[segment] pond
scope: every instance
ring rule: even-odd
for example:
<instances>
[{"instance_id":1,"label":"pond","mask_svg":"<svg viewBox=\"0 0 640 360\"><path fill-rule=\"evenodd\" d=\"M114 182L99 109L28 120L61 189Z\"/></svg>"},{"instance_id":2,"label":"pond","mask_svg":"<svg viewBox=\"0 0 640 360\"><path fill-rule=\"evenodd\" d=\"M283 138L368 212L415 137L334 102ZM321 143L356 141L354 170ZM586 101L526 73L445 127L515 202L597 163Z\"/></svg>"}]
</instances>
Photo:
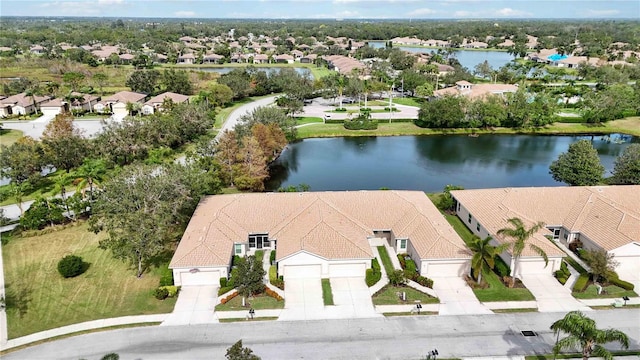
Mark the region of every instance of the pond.
<instances>
[{"instance_id":1,"label":"pond","mask_svg":"<svg viewBox=\"0 0 640 360\"><path fill-rule=\"evenodd\" d=\"M216 72L222 74L226 74L230 72L235 69L242 69L246 67L199 67L197 68L187 68L190 70L200 71L207 72ZM279 71L280 67L262 67L254 66L254 69L265 72L269 75L274 72ZM314 77L310 70L307 68L294 67L296 68L293 68L298 74L303 75L308 75L312 80Z\"/></svg>"},{"instance_id":2,"label":"pond","mask_svg":"<svg viewBox=\"0 0 640 360\"><path fill-rule=\"evenodd\" d=\"M300 184L309 184L312 191L341 190L370 190L384 188L440 192L446 184L460 185L468 189L482 188L537 186L558 186L563 184L554 181L549 173L549 166L562 152L566 152L570 144L581 139L593 139L589 136L484 135L475 138L462 135L438 135L434 136L361 137L307 139L290 145L271 166L271 178L267 184L267 190L276 190L280 187L296 186ZM624 135L611 135L612 142L597 134L592 141L606 169L605 176L609 176L616 158L631 142L640 143L640 138Z\"/></svg>"},{"instance_id":3,"label":"pond","mask_svg":"<svg viewBox=\"0 0 640 360\"><path fill-rule=\"evenodd\" d=\"M514 59L513 55L506 52L498 51L468 50L456 50L454 53L455 58L459 61L461 65L471 71L473 71L476 65L480 64L486 60L490 64L492 68L496 70L510 62ZM406 51L417 53L424 53L437 52L439 49L434 48L408 47L394 46L404 51ZM384 41L369 41L369 46L376 48L380 48L384 46Z\"/></svg>"}]
</instances>

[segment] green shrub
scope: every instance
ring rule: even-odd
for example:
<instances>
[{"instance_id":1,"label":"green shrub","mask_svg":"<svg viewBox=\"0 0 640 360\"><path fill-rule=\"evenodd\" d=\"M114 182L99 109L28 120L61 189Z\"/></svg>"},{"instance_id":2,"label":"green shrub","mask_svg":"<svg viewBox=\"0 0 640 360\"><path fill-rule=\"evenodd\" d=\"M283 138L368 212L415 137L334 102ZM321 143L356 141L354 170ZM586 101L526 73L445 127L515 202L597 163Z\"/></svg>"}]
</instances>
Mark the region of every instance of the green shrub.
<instances>
[{"instance_id":1,"label":"green shrub","mask_svg":"<svg viewBox=\"0 0 640 360\"><path fill-rule=\"evenodd\" d=\"M359 116L357 119L344 121L343 125L345 129L350 130L374 130L378 128L378 121L374 119L361 119Z\"/></svg>"},{"instance_id":2,"label":"green shrub","mask_svg":"<svg viewBox=\"0 0 640 360\"><path fill-rule=\"evenodd\" d=\"M346 121L343 119L327 119L323 121L325 122L323 123L328 124L334 124L343 123Z\"/></svg>"},{"instance_id":3,"label":"green shrub","mask_svg":"<svg viewBox=\"0 0 640 360\"><path fill-rule=\"evenodd\" d=\"M276 256L276 252L272 250L270 254L270 265L274 265L275 263Z\"/></svg>"},{"instance_id":4,"label":"green shrub","mask_svg":"<svg viewBox=\"0 0 640 360\"><path fill-rule=\"evenodd\" d=\"M609 283L610 283L626 290L634 290L634 285L626 281L620 279L616 277L611 277L613 278L609 279Z\"/></svg>"},{"instance_id":5,"label":"green shrub","mask_svg":"<svg viewBox=\"0 0 640 360\"><path fill-rule=\"evenodd\" d=\"M37 198L32 204L24 213L20 220L20 224L23 229L32 230L42 229L47 226L63 223L66 219L63 214L64 210L63 204L61 198L53 198L49 199L41 198Z\"/></svg>"},{"instance_id":6,"label":"green shrub","mask_svg":"<svg viewBox=\"0 0 640 360\"><path fill-rule=\"evenodd\" d=\"M381 273L381 267L376 257L371 260L371 268L372 268L374 273Z\"/></svg>"},{"instance_id":7,"label":"green shrub","mask_svg":"<svg viewBox=\"0 0 640 360\"><path fill-rule=\"evenodd\" d=\"M343 108L345 107L341 108L337 108L336 107L335 112L346 112L347 110L347 108Z\"/></svg>"},{"instance_id":8,"label":"green shrub","mask_svg":"<svg viewBox=\"0 0 640 360\"><path fill-rule=\"evenodd\" d=\"M221 287L218 292L218 296L220 296L234 289L234 287L226 286L228 287Z\"/></svg>"},{"instance_id":9,"label":"green shrub","mask_svg":"<svg viewBox=\"0 0 640 360\"><path fill-rule=\"evenodd\" d=\"M406 271L407 270L413 273L417 272L417 268L415 262L411 259L410 258L405 260L406 267Z\"/></svg>"},{"instance_id":10,"label":"green shrub","mask_svg":"<svg viewBox=\"0 0 640 360\"><path fill-rule=\"evenodd\" d=\"M396 286L402 285L406 284L407 280L406 279L403 271L401 270L396 270L389 274L388 273L388 278L391 285Z\"/></svg>"},{"instance_id":11,"label":"green shrub","mask_svg":"<svg viewBox=\"0 0 640 360\"><path fill-rule=\"evenodd\" d=\"M154 297L159 300L163 300L167 298L169 295L169 291L164 287L159 287L154 290Z\"/></svg>"},{"instance_id":12,"label":"green shrub","mask_svg":"<svg viewBox=\"0 0 640 360\"><path fill-rule=\"evenodd\" d=\"M366 108L362 107L361 109L360 107L360 112L370 112L373 110L370 108Z\"/></svg>"},{"instance_id":13,"label":"green shrub","mask_svg":"<svg viewBox=\"0 0 640 360\"><path fill-rule=\"evenodd\" d=\"M174 285L173 274L173 270L168 268L168 264L167 264L161 267L161 276L159 282L159 286L169 286Z\"/></svg>"},{"instance_id":14,"label":"green shrub","mask_svg":"<svg viewBox=\"0 0 640 360\"><path fill-rule=\"evenodd\" d=\"M570 271L568 270L567 263L564 261L562 261L560 271L565 274L569 274L570 276Z\"/></svg>"},{"instance_id":15,"label":"green shrub","mask_svg":"<svg viewBox=\"0 0 640 360\"><path fill-rule=\"evenodd\" d=\"M381 272L375 272L374 269L367 269L366 272L366 276L365 280L368 287L370 287L376 284L381 278Z\"/></svg>"},{"instance_id":16,"label":"green shrub","mask_svg":"<svg viewBox=\"0 0 640 360\"><path fill-rule=\"evenodd\" d=\"M433 288L433 280L429 278L428 278L418 275L415 279L414 281L421 285L429 288Z\"/></svg>"},{"instance_id":17,"label":"green shrub","mask_svg":"<svg viewBox=\"0 0 640 360\"><path fill-rule=\"evenodd\" d=\"M501 278L510 275L510 268L499 256L495 258L495 266L494 270Z\"/></svg>"},{"instance_id":18,"label":"green shrub","mask_svg":"<svg viewBox=\"0 0 640 360\"><path fill-rule=\"evenodd\" d=\"M574 284L573 291L576 292L582 292L587 288L589 280L589 274L581 274Z\"/></svg>"},{"instance_id":19,"label":"green shrub","mask_svg":"<svg viewBox=\"0 0 640 360\"><path fill-rule=\"evenodd\" d=\"M81 274L86 271L86 265L83 261L81 257L73 255L67 255L58 262L57 268L59 273L65 278L69 278L77 276Z\"/></svg>"},{"instance_id":20,"label":"green shrub","mask_svg":"<svg viewBox=\"0 0 640 360\"><path fill-rule=\"evenodd\" d=\"M228 279L225 277L221 277L219 280L220 287L222 288L227 286Z\"/></svg>"},{"instance_id":21,"label":"green shrub","mask_svg":"<svg viewBox=\"0 0 640 360\"><path fill-rule=\"evenodd\" d=\"M176 296L179 290L180 289L176 286L171 285L169 286L162 286L159 288L163 288L167 290L168 292L168 297L172 297Z\"/></svg>"},{"instance_id":22,"label":"green shrub","mask_svg":"<svg viewBox=\"0 0 640 360\"><path fill-rule=\"evenodd\" d=\"M401 266L402 269L405 269L406 267L406 262L405 258L406 254L398 254L397 257Z\"/></svg>"}]
</instances>

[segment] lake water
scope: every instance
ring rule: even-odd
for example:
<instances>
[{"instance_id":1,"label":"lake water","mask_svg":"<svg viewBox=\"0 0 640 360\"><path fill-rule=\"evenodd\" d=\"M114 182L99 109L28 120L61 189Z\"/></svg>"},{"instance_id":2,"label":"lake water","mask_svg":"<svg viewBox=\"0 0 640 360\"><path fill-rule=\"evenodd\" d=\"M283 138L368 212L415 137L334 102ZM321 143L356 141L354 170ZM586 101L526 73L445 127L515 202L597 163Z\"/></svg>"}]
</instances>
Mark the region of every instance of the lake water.
<instances>
[{"instance_id":1,"label":"lake water","mask_svg":"<svg viewBox=\"0 0 640 360\"><path fill-rule=\"evenodd\" d=\"M592 139L588 136L481 135L477 138L466 136L432 136L366 137L307 139L290 145L272 165L272 176L267 185L268 190L275 190L280 187L295 186L303 183L310 185L312 191L339 190L371 190L384 188L438 192L447 184L459 185L468 189L481 188L536 186L558 186L563 184L554 181L549 173L549 166L562 152L566 152L570 144L580 139ZM640 138L623 135L613 135L613 139L625 139L623 144L605 141L602 136L594 136L593 142L607 171L605 176L609 176L616 157L632 142L640 143Z\"/></svg>"},{"instance_id":2,"label":"lake water","mask_svg":"<svg viewBox=\"0 0 640 360\"><path fill-rule=\"evenodd\" d=\"M222 74L226 74L230 72L235 69L241 69L244 67L199 67L197 68L188 68L191 70L209 72L216 72ZM281 68L277 67L261 67L255 66L254 68L257 70L266 72L269 75L274 72L278 71ZM310 70L306 68L295 68L293 69L301 75L308 75L312 80L314 77Z\"/></svg>"},{"instance_id":3,"label":"lake water","mask_svg":"<svg viewBox=\"0 0 640 360\"><path fill-rule=\"evenodd\" d=\"M492 68L496 70L510 62L515 58L506 52L496 51L466 50L456 50L454 54L459 63L464 67L473 72L474 67L486 60L490 64ZM393 46L404 51L416 53L424 53L437 52L438 49L434 48L406 47L400 46ZM368 42L371 47L378 48L384 47L384 41L370 41Z\"/></svg>"}]
</instances>

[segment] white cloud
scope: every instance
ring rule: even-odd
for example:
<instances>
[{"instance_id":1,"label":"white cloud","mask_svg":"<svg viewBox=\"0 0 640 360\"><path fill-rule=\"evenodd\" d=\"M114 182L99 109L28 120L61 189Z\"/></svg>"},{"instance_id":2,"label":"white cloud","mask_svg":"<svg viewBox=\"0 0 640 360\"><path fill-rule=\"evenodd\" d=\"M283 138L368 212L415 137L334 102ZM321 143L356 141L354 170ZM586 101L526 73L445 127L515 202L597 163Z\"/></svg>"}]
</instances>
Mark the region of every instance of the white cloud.
<instances>
[{"instance_id":1,"label":"white cloud","mask_svg":"<svg viewBox=\"0 0 640 360\"><path fill-rule=\"evenodd\" d=\"M431 15L437 13L438 11L432 9L426 8L420 8L412 11L407 14L409 16L418 16Z\"/></svg>"},{"instance_id":2,"label":"white cloud","mask_svg":"<svg viewBox=\"0 0 640 360\"><path fill-rule=\"evenodd\" d=\"M184 11L177 11L173 14L177 17L192 17L196 15L195 11L186 11L182 10Z\"/></svg>"},{"instance_id":3,"label":"white cloud","mask_svg":"<svg viewBox=\"0 0 640 360\"><path fill-rule=\"evenodd\" d=\"M615 9L611 9L599 10L589 9L585 12L587 16L609 16L616 15L620 13L620 11Z\"/></svg>"},{"instance_id":4,"label":"white cloud","mask_svg":"<svg viewBox=\"0 0 640 360\"><path fill-rule=\"evenodd\" d=\"M456 11L453 13L453 17L470 17L474 16L474 13L470 12L471 11L467 11L461 10L463 11Z\"/></svg>"},{"instance_id":5,"label":"white cloud","mask_svg":"<svg viewBox=\"0 0 640 360\"><path fill-rule=\"evenodd\" d=\"M503 8L496 11L495 12L496 15L503 17L518 17L531 16L532 14L528 12L519 10L515 10L511 8Z\"/></svg>"},{"instance_id":6,"label":"white cloud","mask_svg":"<svg viewBox=\"0 0 640 360\"><path fill-rule=\"evenodd\" d=\"M61 13L71 13L77 16L80 15L96 15L100 14L100 10L96 8L95 4L90 3L82 1L56 1L52 2L48 2L38 5L42 8L53 8L53 11Z\"/></svg>"}]
</instances>

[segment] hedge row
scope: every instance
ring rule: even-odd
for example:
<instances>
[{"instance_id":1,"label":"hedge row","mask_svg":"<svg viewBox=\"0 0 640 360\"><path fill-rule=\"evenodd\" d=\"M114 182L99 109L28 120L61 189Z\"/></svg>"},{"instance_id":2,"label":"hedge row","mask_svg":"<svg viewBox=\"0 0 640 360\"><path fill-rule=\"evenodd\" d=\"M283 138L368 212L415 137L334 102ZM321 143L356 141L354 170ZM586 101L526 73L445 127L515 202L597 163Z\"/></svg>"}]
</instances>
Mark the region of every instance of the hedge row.
<instances>
[{"instance_id":1,"label":"hedge row","mask_svg":"<svg viewBox=\"0 0 640 360\"><path fill-rule=\"evenodd\" d=\"M587 288L590 277L589 274L581 274L575 283L573 289L574 292L582 292Z\"/></svg>"},{"instance_id":2,"label":"hedge row","mask_svg":"<svg viewBox=\"0 0 640 360\"><path fill-rule=\"evenodd\" d=\"M381 270L380 265L377 260L378 259L374 258L371 263L371 268L366 270L366 275L365 280L368 287L370 287L376 284L381 278Z\"/></svg>"},{"instance_id":3,"label":"hedge row","mask_svg":"<svg viewBox=\"0 0 640 360\"><path fill-rule=\"evenodd\" d=\"M626 281L622 280L618 278L612 278L608 280L611 284L617 286L626 290L634 290L634 285Z\"/></svg>"},{"instance_id":4,"label":"hedge row","mask_svg":"<svg viewBox=\"0 0 640 360\"><path fill-rule=\"evenodd\" d=\"M510 268L498 255L495 259L495 263L494 272L495 272L502 278L506 276L510 276Z\"/></svg>"},{"instance_id":5,"label":"hedge row","mask_svg":"<svg viewBox=\"0 0 640 360\"><path fill-rule=\"evenodd\" d=\"M278 293L274 291L267 287L265 288L265 292L267 295L272 297L278 301L282 301L283 299Z\"/></svg>"},{"instance_id":6,"label":"hedge row","mask_svg":"<svg viewBox=\"0 0 640 360\"><path fill-rule=\"evenodd\" d=\"M378 121L376 120L369 120L353 119L355 120L345 121L343 124L344 128L348 130L374 130L378 128Z\"/></svg>"},{"instance_id":7,"label":"hedge row","mask_svg":"<svg viewBox=\"0 0 640 360\"><path fill-rule=\"evenodd\" d=\"M238 294L238 292L234 292L229 295L221 300L221 304L224 304L236 297Z\"/></svg>"}]
</instances>

